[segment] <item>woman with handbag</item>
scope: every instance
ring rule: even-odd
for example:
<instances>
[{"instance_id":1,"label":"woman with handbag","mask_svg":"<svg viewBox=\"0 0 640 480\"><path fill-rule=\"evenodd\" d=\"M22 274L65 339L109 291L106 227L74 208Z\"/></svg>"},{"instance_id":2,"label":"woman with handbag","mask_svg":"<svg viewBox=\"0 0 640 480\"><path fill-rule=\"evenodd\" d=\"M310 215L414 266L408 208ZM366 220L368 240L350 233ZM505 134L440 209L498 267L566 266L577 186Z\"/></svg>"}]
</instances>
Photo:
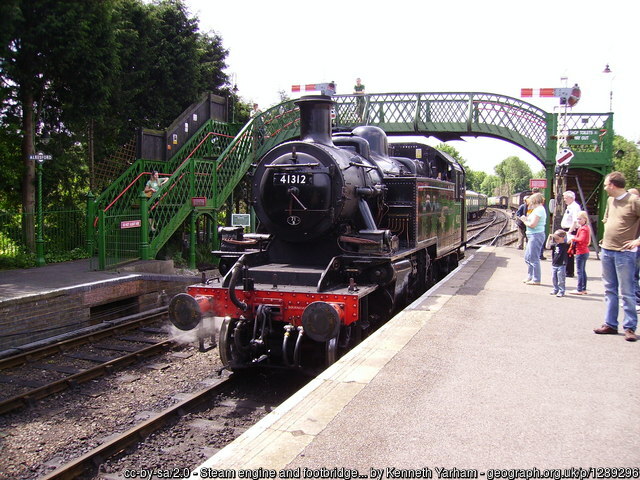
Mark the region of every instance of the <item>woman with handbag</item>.
<instances>
[{"instance_id":1,"label":"woman with handbag","mask_svg":"<svg viewBox=\"0 0 640 480\"><path fill-rule=\"evenodd\" d=\"M523 282L529 285L540 285L541 279L541 275L540 258L545 239L545 228L547 216L546 211L543 205L544 201L543 195L539 193L534 193L528 198L529 207L533 211L527 216L521 216L520 218L526 226L527 246L525 252L524 258L528 268L527 279Z\"/></svg>"},{"instance_id":2,"label":"woman with handbag","mask_svg":"<svg viewBox=\"0 0 640 480\"><path fill-rule=\"evenodd\" d=\"M576 295L587 295L586 285L587 287L586 263L589 256L590 232L589 219L588 214L584 211L580 211L577 218L579 227L572 241L575 251L575 259L578 283L577 290L569 293Z\"/></svg>"}]
</instances>

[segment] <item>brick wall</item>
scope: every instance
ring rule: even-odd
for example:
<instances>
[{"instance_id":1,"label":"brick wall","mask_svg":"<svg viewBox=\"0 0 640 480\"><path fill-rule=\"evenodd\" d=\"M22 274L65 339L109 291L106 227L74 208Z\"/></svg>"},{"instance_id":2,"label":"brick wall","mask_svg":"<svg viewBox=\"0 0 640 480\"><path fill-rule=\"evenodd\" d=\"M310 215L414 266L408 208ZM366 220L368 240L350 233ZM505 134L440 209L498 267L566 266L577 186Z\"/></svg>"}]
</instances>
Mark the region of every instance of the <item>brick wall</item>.
<instances>
[{"instance_id":1,"label":"brick wall","mask_svg":"<svg viewBox=\"0 0 640 480\"><path fill-rule=\"evenodd\" d=\"M91 320L91 308L125 299L132 299L140 312L161 306L163 290L168 301L173 295L185 291L187 285L197 283L198 279L194 277L183 277L164 275L144 275L140 277L116 279L84 286L67 288L39 294L25 296L0 302L0 351L48 338L98 323L100 320Z\"/></svg>"}]
</instances>

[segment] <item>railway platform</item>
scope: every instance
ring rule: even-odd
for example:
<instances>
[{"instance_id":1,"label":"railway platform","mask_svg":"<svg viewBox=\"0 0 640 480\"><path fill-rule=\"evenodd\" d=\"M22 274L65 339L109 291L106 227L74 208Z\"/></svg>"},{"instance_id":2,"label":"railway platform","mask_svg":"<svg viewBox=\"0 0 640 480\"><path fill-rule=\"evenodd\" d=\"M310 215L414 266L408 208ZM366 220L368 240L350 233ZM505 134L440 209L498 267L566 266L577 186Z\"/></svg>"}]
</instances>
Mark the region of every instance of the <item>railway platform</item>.
<instances>
[{"instance_id":1,"label":"railway platform","mask_svg":"<svg viewBox=\"0 0 640 480\"><path fill-rule=\"evenodd\" d=\"M174 275L172 262L157 261L141 262L112 271L91 271L88 259L48 265L37 268L0 271L0 343L0 356L15 353L15 349L25 348L35 342L46 342L53 337L98 324L111 319L161 306L164 296L168 299L174 294L183 291L186 286L198 280L198 276Z\"/></svg>"},{"instance_id":2,"label":"railway platform","mask_svg":"<svg viewBox=\"0 0 640 480\"><path fill-rule=\"evenodd\" d=\"M630 473L626 478L637 478L640 465L640 342L626 342L623 335L595 335L592 329L602 324L604 311L601 265L593 251L587 265L589 295L551 296L551 261L542 261L542 286L524 285L526 270L522 251L505 247L485 247L469 254L457 270L225 448L201 465L192 477L255 478L488 478L599 478ZM568 291L575 289L577 278L567 279Z\"/></svg>"}]
</instances>

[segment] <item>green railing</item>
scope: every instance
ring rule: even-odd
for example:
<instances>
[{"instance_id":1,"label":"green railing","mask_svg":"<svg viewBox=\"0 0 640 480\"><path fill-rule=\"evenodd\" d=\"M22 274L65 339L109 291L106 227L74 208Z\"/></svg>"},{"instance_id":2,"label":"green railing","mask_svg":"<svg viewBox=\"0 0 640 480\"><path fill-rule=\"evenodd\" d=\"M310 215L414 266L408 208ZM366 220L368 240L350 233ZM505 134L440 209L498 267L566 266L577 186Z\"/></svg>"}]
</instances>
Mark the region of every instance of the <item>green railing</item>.
<instances>
[{"instance_id":1,"label":"green railing","mask_svg":"<svg viewBox=\"0 0 640 480\"><path fill-rule=\"evenodd\" d=\"M149 222L154 228L149 231L149 241L148 258L153 258L170 237L195 209L192 198L206 198L206 204L200 210L220 210L239 182L243 179L254 160L279 143L296 135L298 130L299 116L292 102L273 108L253 119L243 128L217 159L211 159L202 151L200 143L188 156L187 160L174 171L169 181L165 184L146 202ZM148 243L143 240L142 244Z\"/></svg>"},{"instance_id":2,"label":"green railing","mask_svg":"<svg viewBox=\"0 0 640 480\"><path fill-rule=\"evenodd\" d=\"M91 232L91 243L96 246L97 262L92 268L104 269L116 264L140 258L146 259L154 258L162 247L195 209L193 198L206 198L206 205L197 207L199 211L211 211L220 209L224 204L256 158L274 146L298 134L299 116L293 102L287 102L262 113L245 125L237 135L233 136L234 126L218 122L211 121L202 126L168 163L139 159L91 205L89 214L94 220ZM159 170L161 177L169 179L149 200L141 195L149 173L154 169Z\"/></svg>"},{"instance_id":3,"label":"green railing","mask_svg":"<svg viewBox=\"0 0 640 480\"><path fill-rule=\"evenodd\" d=\"M122 218L140 219L141 195L151 170L158 170L162 178L169 177L186 162L191 154L197 150L203 157L216 158L233 139L238 127L210 119L196 132L168 162L139 159L125 171L125 173L104 191L89 208L89 215L94 219L89 234L92 250L97 255L98 265L92 263L92 268L103 269L115 264L140 258L140 229L133 229L124 235L121 231ZM136 231L138 236L138 248L133 248L119 240L123 236L128 237L135 234ZM104 225L101 231L98 225L98 213L103 211Z\"/></svg>"},{"instance_id":4,"label":"green railing","mask_svg":"<svg viewBox=\"0 0 640 480\"><path fill-rule=\"evenodd\" d=\"M43 212L43 233L45 261L51 263L79 258L87 257L86 244L87 246L86 212L81 210L56 210ZM36 214L0 212L0 268L19 268L35 266L35 253L31 252L25 241L23 225L28 221L36 221Z\"/></svg>"}]
</instances>

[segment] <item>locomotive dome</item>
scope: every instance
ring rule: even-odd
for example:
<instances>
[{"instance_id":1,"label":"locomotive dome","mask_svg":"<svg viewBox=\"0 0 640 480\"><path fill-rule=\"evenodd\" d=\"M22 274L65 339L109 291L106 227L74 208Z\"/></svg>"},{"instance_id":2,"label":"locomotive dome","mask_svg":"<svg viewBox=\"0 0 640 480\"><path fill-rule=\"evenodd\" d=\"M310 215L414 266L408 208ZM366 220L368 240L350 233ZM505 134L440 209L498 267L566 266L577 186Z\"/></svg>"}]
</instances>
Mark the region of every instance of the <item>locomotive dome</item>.
<instances>
[{"instance_id":1,"label":"locomotive dome","mask_svg":"<svg viewBox=\"0 0 640 480\"><path fill-rule=\"evenodd\" d=\"M374 126L361 126L354 129L352 133L357 136L365 139L369 144L371 152L383 156L388 156L388 142L386 133L381 128Z\"/></svg>"}]
</instances>

